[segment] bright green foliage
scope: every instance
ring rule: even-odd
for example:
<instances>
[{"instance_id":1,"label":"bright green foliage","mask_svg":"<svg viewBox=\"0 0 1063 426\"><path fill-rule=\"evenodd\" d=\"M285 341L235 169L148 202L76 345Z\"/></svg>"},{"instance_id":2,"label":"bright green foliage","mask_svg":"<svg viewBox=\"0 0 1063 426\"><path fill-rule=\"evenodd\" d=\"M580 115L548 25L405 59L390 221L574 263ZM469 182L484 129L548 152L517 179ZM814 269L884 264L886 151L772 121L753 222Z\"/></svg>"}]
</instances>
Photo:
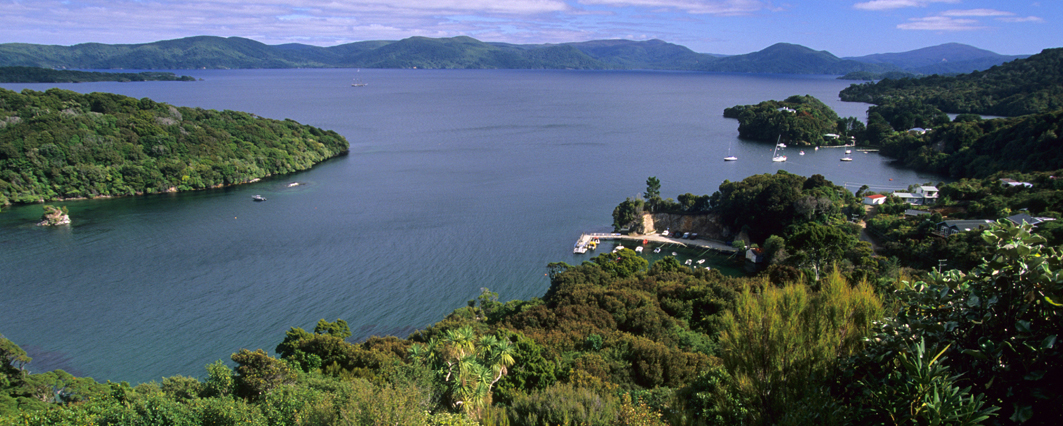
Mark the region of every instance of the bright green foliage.
<instances>
[{"instance_id":1,"label":"bright green foliage","mask_svg":"<svg viewBox=\"0 0 1063 426\"><path fill-rule=\"evenodd\" d=\"M219 359L213 363L207 365L206 369L208 373L206 381L203 385L201 392L202 396L207 397L224 397L233 393L234 389L233 371Z\"/></svg>"},{"instance_id":2,"label":"bright green foliage","mask_svg":"<svg viewBox=\"0 0 1063 426\"><path fill-rule=\"evenodd\" d=\"M264 176L304 170L321 161L347 152L349 145L341 135L290 121L271 120L240 112L179 108L145 99L137 99L106 93L83 94L57 89L40 92L25 89L21 94L0 88L0 205L14 202L25 203L64 198L112 196L200 189L247 182Z\"/></svg>"},{"instance_id":3,"label":"bright green foliage","mask_svg":"<svg viewBox=\"0 0 1063 426\"><path fill-rule=\"evenodd\" d=\"M0 334L0 388L6 387L9 383L20 381L25 374L24 366L33 360L23 349L16 344Z\"/></svg>"},{"instance_id":4,"label":"bright green foliage","mask_svg":"<svg viewBox=\"0 0 1063 426\"><path fill-rule=\"evenodd\" d=\"M314 332L316 334L328 334L341 339L346 339L352 335L351 331L347 322L341 319L338 319L334 322L328 322L321 318L315 327Z\"/></svg>"},{"instance_id":5,"label":"bright green foliage","mask_svg":"<svg viewBox=\"0 0 1063 426\"><path fill-rule=\"evenodd\" d=\"M603 425L614 425L618 420L619 403L614 396L600 394L590 389L564 384L558 384L542 391L516 398L508 410L511 424L515 426L583 425L592 426Z\"/></svg>"},{"instance_id":6,"label":"bright green foliage","mask_svg":"<svg viewBox=\"0 0 1063 426\"><path fill-rule=\"evenodd\" d=\"M291 383L294 379L293 372L287 363L268 356L263 350L259 349L253 352L246 349L242 349L232 355L232 360L238 364L234 381L235 387L235 395L253 400L258 399L280 385Z\"/></svg>"},{"instance_id":7,"label":"bright green foliage","mask_svg":"<svg viewBox=\"0 0 1063 426\"><path fill-rule=\"evenodd\" d=\"M730 389L720 395L738 395L742 402L739 406L749 407L746 422L772 425L780 420L789 406L796 403L813 390L815 381L827 372L835 358L849 355L860 349L862 339L882 313L881 303L870 286L864 282L852 287L836 272L823 279L819 293L814 293L802 284L791 284L781 287L765 286L758 295L748 289L740 295L733 310L724 315L720 342L723 365L731 376Z\"/></svg>"},{"instance_id":8,"label":"bright green foliage","mask_svg":"<svg viewBox=\"0 0 1063 426\"><path fill-rule=\"evenodd\" d=\"M414 361L428 366L434 370L438 380L446 389L446 398L451 405L473 418L479 418L486 407L490 406L493 386L505 376L516 361L516 348L510 338L516 336L504 336L500 339L493 335L478 336L470 326L447 330L440 339L432 339L426 345L414 344L409 349L410 356Z\"/></svg>"},{"instance_id":9,"label":"bright green foliage","mask_svg":"<svg viewBox=\"0 0 1063 426\"><path fill-rule=\"evenodd\" d=\"M786 144L822 145L848 143L839 139L825 140L824 135L830 133L837 134L839 118L835 112L825 104L811 96L794 96L788 98L784 101L765 101L755 105L741 105L725 109L724 117L739 119L739 138L775 142L780 140Z\"/></svg>"}]
</instances>

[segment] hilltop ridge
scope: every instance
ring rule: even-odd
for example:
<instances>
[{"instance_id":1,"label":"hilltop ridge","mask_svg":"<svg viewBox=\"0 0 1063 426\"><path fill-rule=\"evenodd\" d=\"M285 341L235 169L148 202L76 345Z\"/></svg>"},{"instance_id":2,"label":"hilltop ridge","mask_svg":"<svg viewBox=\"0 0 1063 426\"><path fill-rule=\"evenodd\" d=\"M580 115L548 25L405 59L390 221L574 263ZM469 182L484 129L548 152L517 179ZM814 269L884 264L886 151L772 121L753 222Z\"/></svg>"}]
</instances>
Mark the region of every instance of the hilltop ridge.
<instances>
[{"instance_id":1,"label":"hilltop ridge","mask_svg":"<svg viewBox=\"0 0 1063 426\"><path fill-rule=\"evenodd\" d=\"M141 44L114 44L87 43L67 46L14 43L0 44L0 66L24 66L63 69L158 69L349 68L510 69L645 69L753 73L815 74L843 74L860 71L878 73L897 71L916 73L939 72L968 72L985 69L1017 58L955 43L900 53L878 54L855 58L840 58L828 52L790 43L778 43L759 51L740 55L724 55L696 52L684 46L660 40L599 40L554 44L516 44L485 42L466 36L447 38L412 37L396 41L374 40L324 47L293 43L273 46L242 37L196 36Z\"/></svg>"}]
</instances>

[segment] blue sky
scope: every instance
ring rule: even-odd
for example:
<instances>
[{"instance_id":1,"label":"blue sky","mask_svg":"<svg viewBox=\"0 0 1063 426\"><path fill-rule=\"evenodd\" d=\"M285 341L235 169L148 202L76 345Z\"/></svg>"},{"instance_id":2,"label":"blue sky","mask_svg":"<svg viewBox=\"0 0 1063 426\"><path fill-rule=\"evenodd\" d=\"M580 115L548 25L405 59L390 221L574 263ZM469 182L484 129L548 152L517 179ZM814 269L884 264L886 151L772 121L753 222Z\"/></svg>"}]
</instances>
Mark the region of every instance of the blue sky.
<instances>
[{"instance_id":1,"label":"blue sky","mask_svg":"<svg viewBox=\"0 0 1063 426\"><path fill-rule=\"evenodd\" d=\"M0 0L0 42L70 45L87 42L114 44L141 43L200 35L247 37L267 44L298 43L327 46L367 40L396 40L413 36L446 37L465 35L485 41L526 44L582 41L599 39L664 40L704 53L742 54L760 50L780 41L828 51L840 57L906 51L951 42L962 43L1004 54L1033 54L1047 48L1063 46L1063 1L1055 0L793 0L787 1L765 0Z\"/></svg>"}]
</instances>

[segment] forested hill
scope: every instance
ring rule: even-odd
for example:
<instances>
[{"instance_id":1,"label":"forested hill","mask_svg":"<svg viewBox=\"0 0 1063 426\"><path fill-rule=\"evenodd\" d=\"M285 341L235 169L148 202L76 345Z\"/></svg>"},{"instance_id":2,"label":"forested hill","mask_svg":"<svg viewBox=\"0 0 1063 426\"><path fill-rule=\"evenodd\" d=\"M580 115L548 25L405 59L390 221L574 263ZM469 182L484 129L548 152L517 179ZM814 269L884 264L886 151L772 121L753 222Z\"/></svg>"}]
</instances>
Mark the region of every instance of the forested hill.
<instances>
[{"instance_id":1,"label":"forested hill","mask_svg":"<svg viewBox=\"0 0 1063 426\"><path fill-rule=\"evenodd\" d=\"M40 92L25 90L20 93L0 88L0 205L67 198L127 195L199 189L241 183L257 178L307 169L321 161L347 152L350 144L339 134L286 120L271 120L240 112L178 107L152 101L105 93L83 94L57 89Z\"/></svg>"},{"instance_id":2,"label":"forested hill","mask_svg":"<svg viewBox=\"0 0 1063 426\"><path fill-rule=\"evenodd\" d=\"M198 36L143 44L113 45L90 43L66 46L13 43L0 44L0 66L25 66L49 68L96 69L151 69L312 68L329 67L354 68L510 69L644 69L758 73L814 74L842 74L861 71L878 73L903 70L896 64L910 63L915 52L899 53L869 61L841 59L828 52L793 44L779 43L756 52L732 56L697 53L686 47L662 41L602 40L554 44L514 44L486 42L463 36L448 38L412 37L396 41L366 41L327 47L299 44L267 45L247 38ZM956 57L955 48L944 47L932 50L944 58ZM1003 56L986 51L973 53L992 63ZM978 69L973 66L962 71Z\"/></svg>"},{"instance_id":3,"label":"forested hill","mask_svg":"<svg viewBox=\"0 0 1063 426\"><path fill-rule=\"evenodd\" d=\"M1046 112L1063 107L1063 48L1047 49L1026 59L1020 59L982 71L978 71L953 77L933 76L915 79L885 79L878 82L853 85L841 91L840 96L843 101L866 102L880 104L899 99L916 100L933 105L946 112L1014 116Z\"/></svg>"}]
</instances>

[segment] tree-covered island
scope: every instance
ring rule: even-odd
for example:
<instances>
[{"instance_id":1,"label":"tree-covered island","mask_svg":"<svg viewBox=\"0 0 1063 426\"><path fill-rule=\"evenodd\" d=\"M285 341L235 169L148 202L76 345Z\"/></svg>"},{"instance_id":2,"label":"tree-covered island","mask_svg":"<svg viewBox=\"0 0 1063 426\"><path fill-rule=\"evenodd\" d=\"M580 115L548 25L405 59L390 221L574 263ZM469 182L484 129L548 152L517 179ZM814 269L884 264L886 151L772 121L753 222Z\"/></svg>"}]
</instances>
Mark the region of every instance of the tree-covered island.
<instances>
[{"instance_id":1,"label":"tree-covered island","mask_svg":"<svg viewBox=\"0 0 1063 426\"><path fill-rule=\"evenodd\" d=\"M864 126L860 120L854 117L841 118L828 106L814 97L794 95L783 101L765 101L755 105L739 105L727 108L723 112L724 117L737 119L739 123L739 137L745 139L786 143L803 146L817 146L853 144L858 136L863 136Z\"/></svg>"},{"instance_id":2,"label":"tree-covered island","mask_svg":"<svg viewBox=\"0 0 1063 426\"><path fill-rule=\"evenodd\" d=\"M347 152L350 145L341 135L288 120L267 119L243 112L177 107L145 98L138 99L107 93L84 94L58 89L38 92L26 89L20 93L0 88L0 205L78 198L87 198L194 190L242 183L272 175L307 169L319 162Z\"/></svg>"}]
</instances>

